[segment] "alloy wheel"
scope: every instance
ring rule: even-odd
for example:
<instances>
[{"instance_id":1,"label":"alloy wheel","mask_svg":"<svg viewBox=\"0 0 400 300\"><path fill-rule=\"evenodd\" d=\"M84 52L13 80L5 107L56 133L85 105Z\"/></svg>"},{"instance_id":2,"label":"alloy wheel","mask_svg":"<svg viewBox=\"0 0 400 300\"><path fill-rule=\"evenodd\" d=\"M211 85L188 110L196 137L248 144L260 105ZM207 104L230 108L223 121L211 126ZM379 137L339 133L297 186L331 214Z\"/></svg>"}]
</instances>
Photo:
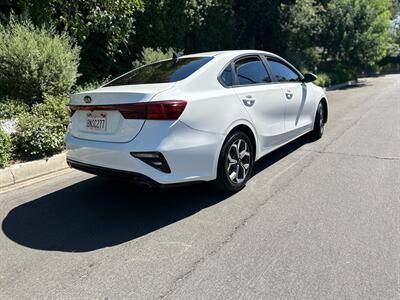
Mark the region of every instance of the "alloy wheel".
<instances>
[{"instance_id":1,"label":"alloy wheel","mask_svg":"<svg viewBox=\"0 0 400 300\"><path fill-rule=\"evenodd\" d=\"M318 111L319 115L319 126L321 134L323 133L324 129L324 118L323 105L320 104L319 107Z\"/></svg>"},{"instance_id":2,"label":"alloy wheel","mask_svg":"<svg viewBox=\"0 0 400 300\"><path fill-rule=\"evenodd\" d=\"M228 152L226 168L226 171L231 182L235 184L239 184L246 180L247 176L248 176L251 160L250 148L246 141L242 139L237 139L231 146Z\"/></svg>"}]
</instances>

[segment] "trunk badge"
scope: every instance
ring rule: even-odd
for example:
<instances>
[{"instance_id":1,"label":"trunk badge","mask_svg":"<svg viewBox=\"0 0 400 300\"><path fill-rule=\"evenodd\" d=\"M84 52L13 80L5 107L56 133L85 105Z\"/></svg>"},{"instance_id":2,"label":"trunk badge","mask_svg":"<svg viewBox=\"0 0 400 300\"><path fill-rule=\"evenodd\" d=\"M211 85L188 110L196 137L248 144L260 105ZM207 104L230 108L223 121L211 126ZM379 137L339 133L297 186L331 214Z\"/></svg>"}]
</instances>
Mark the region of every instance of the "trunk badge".
<instances>
[{"instance_id":1,"label":"trunk badge","mask_svg":"<svg viewBox=\"0 0 400 300\"><path fill-rule=\"evenodd\" d=\"M84 102L87 103L91 103L92 102L92 98L89 96L85 96L83 99Z\"/></svg>"}]
</instances>

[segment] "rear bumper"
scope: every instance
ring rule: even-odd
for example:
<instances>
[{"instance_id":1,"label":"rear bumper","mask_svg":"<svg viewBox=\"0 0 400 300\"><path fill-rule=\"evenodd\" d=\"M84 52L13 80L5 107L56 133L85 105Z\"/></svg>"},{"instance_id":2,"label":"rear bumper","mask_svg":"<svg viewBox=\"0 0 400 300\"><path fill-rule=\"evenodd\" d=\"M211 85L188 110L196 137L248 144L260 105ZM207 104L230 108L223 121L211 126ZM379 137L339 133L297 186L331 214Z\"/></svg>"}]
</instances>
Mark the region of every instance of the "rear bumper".
<instances>
[{"instance_id":1,"label":"rear bumper","mask_svg":"<svg viewBox=\"0 0 400 300\"><path fill-rule=\"evenodd\" d=\"M119 179L131 182L133 182L137 185L146 188L168 188L186 184L187 183L167 184L162 184L142 174L128 171L118 170L96 166L90 165L83 163L71 160L72 159L67 159L67 164L72 168L85 172L96 175L105 176Z\"/></svg>"},{"instance_id":2,"label":"rear bumper","mask_svg":"<svg viewBox=\"0 0 400 300\"><path fill-rule=\"evenodd\" d=\"M209 181L216 178L216 169L219 153L224 139L223 135L206 132L193 129L181 122L147 121L141 131L135 139L127 143L121 143L99 142L80 139L73 137L69 132L65 140L67 147L67 160L71 166L77 169L91 173L131 179L135 180L144 179L153 185L158 186L198 181ZM171 173L165 173L132 156L130 152L158 152L162 153L171 169Z\"/></svg>"}]
</instances>

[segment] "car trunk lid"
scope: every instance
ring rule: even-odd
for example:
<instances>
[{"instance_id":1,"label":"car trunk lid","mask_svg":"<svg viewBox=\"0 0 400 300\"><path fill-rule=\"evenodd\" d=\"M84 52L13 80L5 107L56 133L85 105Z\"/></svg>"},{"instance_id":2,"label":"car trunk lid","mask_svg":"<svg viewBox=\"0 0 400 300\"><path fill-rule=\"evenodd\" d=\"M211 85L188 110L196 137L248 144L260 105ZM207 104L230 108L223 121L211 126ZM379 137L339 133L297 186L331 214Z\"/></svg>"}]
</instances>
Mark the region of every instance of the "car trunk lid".
<instances>
[{"instance_id":1,"label":"car trunk lid","mask_svg":"<svg viewBox=\"0 0 400 300\"><path fill-rule=\"evenodd\" d=\"M120 105L125 105L148 102L158 94L173 87L175 83L163 83L161 84L152 84L129 86L120 86L101 88L93 91L80 93L71 95L70 106L73 110L72 120L70 130L71 134L77 138L96 141L109 142L128 142L134 139L140 131L145 121L144 119L125 119L117 107Z\"/></svg>"}]
</instances>

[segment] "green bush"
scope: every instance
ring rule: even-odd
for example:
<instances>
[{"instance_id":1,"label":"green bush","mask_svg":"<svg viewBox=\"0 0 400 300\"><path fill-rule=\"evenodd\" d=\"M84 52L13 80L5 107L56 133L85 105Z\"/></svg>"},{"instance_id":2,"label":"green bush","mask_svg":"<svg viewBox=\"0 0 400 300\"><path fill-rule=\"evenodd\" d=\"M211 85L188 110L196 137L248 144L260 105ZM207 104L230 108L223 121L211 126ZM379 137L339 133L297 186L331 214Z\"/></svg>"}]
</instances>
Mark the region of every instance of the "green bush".
<instances>
[{"instance_id":1,"label":"green bush","mask_svg":"<svg viewBox=\"0 0 400 300\"><path fill-rule=\"evenodd\" d=\"M18 126L16 137L16 144L18 152L20 152L31 155L35 157L39 157L50 156L60 152L64 149L64 136L69 123L69 115L67 107L67 99L63 97L57 97L46 95L43 103L34 104L30 113L26 113L20 116Z\"/></svg>"},{"instance_id":2,"label":"green bush","mask_svg":"<svg viewBox=\"0 0 400 300\"><path fill-rule=\"evenodd\" d=\"M134 69L135 68L137 68L141 66L153 63L158 61L172 58L174 50L170 48L165 51L162 50L158 48L156 49L148 48L144 48L141 53L141 57L140 60L137 60L133 62Z\"/></svg>"},{"instance_id":3,"label":"green bush","mask_svg":"<svg viewBox=\"0 0 400 300\"><path fill-rule=\"evenodd\" d=\"M29 106L21 100L4 99L0 101L0 119L11 119L16 118L20 115L28 111L29 110Z\"/></svg>"},{"instance_id":4,"label":"green bush","mask_svg":"<svg viewBox=\"0 0 400 300\"><path fill-rule=\"evenodd\" d=\"M326 69L326 73L331 79L331 85L337 84L357 79L357 75L356 72L344 66L339 64L340 65L335 65L330 67Z\"/></svg>"},{"instance_id":5,"label":"green bush","mask_svg":"<svg viewBox=\"0 0 400 300\"><path fill-rule=\"evenodd\" d=\"M318 76L317 80L314 83L319 86L324 87L328 87L331 83L331 79L328 74L324 73L320 73L316 75Z\"/></svg>"},{"instance_id":6,"label":"green bush","mask_svg":"<svg viewBox=\"0 0 400 300\"><path fill-rule=\"evenodd\" d=\"M12 139L10 135L1 130L0 131L0 168L4 167L8 165L12 157L13 149Z\"/></svg>"},{"instance_id":7,"label":"green bush","mask_svg":"<svg viewBox=\"0 0 400 300\"><path fill-rule=\"evenodd\" d=\"M321 72L317 74L319 78L315 83L318 85L325 87L357 79L357 72L341 64L336 63L332 62L321 66L320 70Z\"/></svg>"},{"instance_id":8,"label":"green bush","mask_svg":"<svg viewBox=\"0 0 400 300\"><path fill-rule=\"evenodd\" d=\"M73 45L70 39L66 34L56 35L53 29L39 28L35 28L29 21L23 21L19 22L11 18L11 21L6 25L0 25L0 97L8 97L14 99L20 99L29 104L42 101L45 94L57 96L68 94L71 88L76 81L78 75L77 71L79 58L79 49Z\"/></svg>"},{"instance_id":9,"label":"green bush","mask_svg":"<svg viewBox=\"0 0 400 300\"><path fill-rule=\"evenodd\" d=\"M94 81L90 82L74 87L73 92L76 93L84 92L94 90L98 88L110 80L110 78L109 77L102 80Z\"/></svg>"}]
</instances>

